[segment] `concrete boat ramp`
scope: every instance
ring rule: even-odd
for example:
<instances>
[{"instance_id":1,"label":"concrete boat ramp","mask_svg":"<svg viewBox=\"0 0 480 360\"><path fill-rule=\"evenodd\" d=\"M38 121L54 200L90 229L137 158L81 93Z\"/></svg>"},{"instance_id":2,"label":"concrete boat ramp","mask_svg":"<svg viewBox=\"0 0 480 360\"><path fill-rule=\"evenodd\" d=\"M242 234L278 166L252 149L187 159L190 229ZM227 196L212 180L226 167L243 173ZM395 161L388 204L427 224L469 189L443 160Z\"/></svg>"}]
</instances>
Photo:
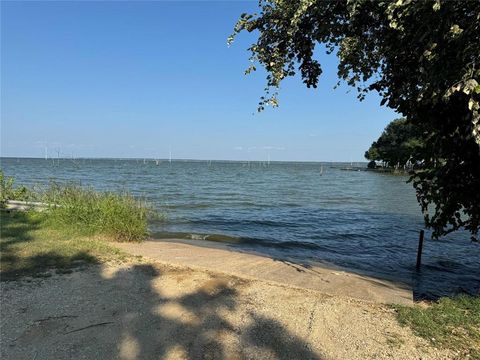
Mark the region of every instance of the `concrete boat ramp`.
<instances>
[{"instance_id":1,"label":"concrete boat ramp","mask_svg":"<svg viewBox=\"0 0 480 360\"><path fill-rule=\"evenodd\" d=\"M131 254L146 257L162 263L199 269L274 283L286 286L314 290L328 295L354 298L376 303L399 304L412 305L413 301L412 289L407 285L339 270L313 265L305 265L282 259L281 260L256 254L241 252L222 244L217 245L207 241L197 240L187 241L178 239L158 240L153 239L139 243L114 243L117 247Z\"/></svg>"}]
</instances>

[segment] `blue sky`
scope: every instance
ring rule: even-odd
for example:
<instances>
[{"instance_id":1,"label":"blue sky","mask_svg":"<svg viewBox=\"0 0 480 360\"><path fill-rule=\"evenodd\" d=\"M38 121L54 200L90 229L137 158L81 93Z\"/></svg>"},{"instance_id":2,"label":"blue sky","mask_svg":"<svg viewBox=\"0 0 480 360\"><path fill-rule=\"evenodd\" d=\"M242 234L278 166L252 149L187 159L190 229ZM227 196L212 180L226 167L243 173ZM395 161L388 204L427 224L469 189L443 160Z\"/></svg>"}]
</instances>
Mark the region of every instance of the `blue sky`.
<instances>
[{"instance_id":1,"label":"blue sky","mask_svg":"<svg viewBox=\"0 0 480 360\"><path fill-rule=\"evenodd\" d=\"M290 79L282 85L279 108L256 114L256 107L265 85L264 73L260 71L248 76L242 74L249 64L247 48L254 40L254 34L242 34L230 49L225 42L241 12L255 11L257 2L180 2L2 2L1 27L1 156L43 157L46 143L50 155L85 157L130 157L167 158L171 149L174 158L252 160L264 160L269 156L273 160L340 161L362 161L364 152L389 121L397 116L393 111L379 105L380 99L373 93L360 103L354 91L344 87L334 90L337 58L318 52L324 71L318 89L306 89L298 78Z\"/></svg>"}]
</instances>

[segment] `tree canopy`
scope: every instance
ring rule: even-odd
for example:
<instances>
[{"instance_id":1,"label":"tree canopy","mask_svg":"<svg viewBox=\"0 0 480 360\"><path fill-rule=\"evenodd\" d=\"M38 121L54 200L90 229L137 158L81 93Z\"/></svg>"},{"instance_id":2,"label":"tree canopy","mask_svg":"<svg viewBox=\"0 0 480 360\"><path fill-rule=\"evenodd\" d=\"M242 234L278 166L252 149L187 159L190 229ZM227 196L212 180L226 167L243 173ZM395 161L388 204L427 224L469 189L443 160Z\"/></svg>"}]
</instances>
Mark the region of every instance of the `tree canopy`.
<instances>
[{"instance_id":1,"label":"tree canopy","mask_svg":"<svg viewBox=\"0 0 480 360\"><path fill-rule=\"evenodd\" d=\"M406 119L404 118L400 118L389 123L378 139L379 140L374 141L370 147L365 153L365 158L370 160L387 162L389 167L393 167L398 165L403 166L412 161L416 156L414 155L422 150L421 134L419 134L417 128Z\"/></svg>"},{"instance_id":2,"label":"tree canopy","mask_svg":"<svg viewBox=\"0 0 480 360\"><path fill-rule=\"evenodd\" d=\"M415 153L414 161L423 161L424 168L415 171L411 179L424 214L426 225L433 229L433 236L437 237L460 228L469 230L473 238L477 236L480 224L480 0L453 1L441 0L414 1L410 0L379 1L361 0L333 1L315 0L260 0L258 14L242 14L229 41L244 30L258 33L257 41L250 47L252 65L245 72L254 71L258 63L267 70L266 95L260 99L259 110L263 110L266 105L278 106L277 91L283 79L299 74L307 87L316 87L322 72L321 65L315 55L316 45L325 44L328 53L336 53L339 59L338 77L357 89L361 101L369 91L377 91L382 99L381 103L390 107L406 118L421 132L422 150Z\"/></svg>"}]
</instances>

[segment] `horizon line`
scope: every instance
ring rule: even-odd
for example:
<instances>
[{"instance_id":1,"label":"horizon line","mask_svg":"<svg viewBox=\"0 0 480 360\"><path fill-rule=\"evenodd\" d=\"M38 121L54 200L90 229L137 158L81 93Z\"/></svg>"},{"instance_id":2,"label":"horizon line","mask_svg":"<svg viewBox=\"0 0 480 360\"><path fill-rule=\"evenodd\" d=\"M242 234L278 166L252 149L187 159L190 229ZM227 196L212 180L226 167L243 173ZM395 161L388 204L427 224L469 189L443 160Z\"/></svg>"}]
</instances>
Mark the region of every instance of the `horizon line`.
<instances>
[{"instance_id":1,"label":"horizon line","mask_svg":"<svg viewBox=\"0 0 480 360\"><path fill-rule=\"evenodd\" d=\"M266 163L268 162L273 163L369 163L365 160L361 161L348 161L344 160L340 161L326 160L250 160L246 159L242 160L218 159L203 159L181 158L171 158L172 162L176 161L189 162L187 161L196 162L243 162ZM137 157L67 157L50 157L46 159L43 157L19 156L0 156L0 159L26 159L51 160L131 160L162 161L169 162L170 158Z\"/></svg>"}]
</instances>

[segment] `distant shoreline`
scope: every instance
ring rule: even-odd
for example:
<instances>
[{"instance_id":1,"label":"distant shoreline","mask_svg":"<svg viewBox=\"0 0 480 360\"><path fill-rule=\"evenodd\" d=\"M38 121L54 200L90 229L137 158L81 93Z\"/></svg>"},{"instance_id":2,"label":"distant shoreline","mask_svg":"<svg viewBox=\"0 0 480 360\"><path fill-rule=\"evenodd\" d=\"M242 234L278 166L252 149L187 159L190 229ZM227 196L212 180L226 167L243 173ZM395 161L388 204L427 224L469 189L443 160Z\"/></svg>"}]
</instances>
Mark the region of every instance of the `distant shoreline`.
<instances>
[{"instance_id":1,"label":"distant shoreline","mask_svg":"<svg viewBox=\"0 0 480 360\"><path fill-rule=\"evenodd\" d=\"M169 162L170 159L166 158L155 158L151 157L139 158L125 158L103 157L54 157L50 157L46 160L108 160L133 161L154 161ZM177 158L171 158L172 162L201 162L224 163L264 163L269 162L266 160L249 160L247 159L243 160L199 159ZM352 161L323 161L293 160L270 160L269 163L299 163L306 164L310 163L313 164L351 164ZM43 157L23 157L1 156L0 160L5 159L39 160L45 160ZM353 161L354 164L367 164L367 161Z\"/></svg>"}]
</instances>

